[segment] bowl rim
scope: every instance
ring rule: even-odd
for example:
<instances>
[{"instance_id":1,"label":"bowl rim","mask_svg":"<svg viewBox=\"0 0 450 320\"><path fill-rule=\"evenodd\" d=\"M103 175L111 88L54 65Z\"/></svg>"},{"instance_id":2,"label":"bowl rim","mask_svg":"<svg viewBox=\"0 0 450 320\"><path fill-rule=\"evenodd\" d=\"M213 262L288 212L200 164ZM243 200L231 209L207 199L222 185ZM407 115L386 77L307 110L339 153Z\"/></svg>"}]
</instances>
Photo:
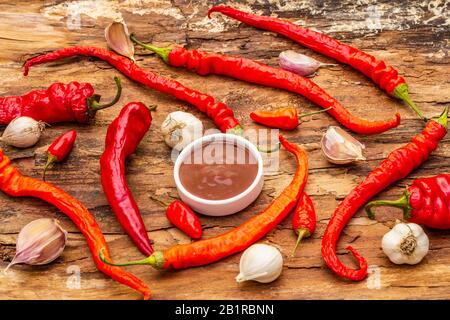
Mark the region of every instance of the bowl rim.
<instances>
[{"instance_id":1,"label":"bowl rim","mask_svg":"<svg viewBox=\"0 0 450 320\"><path fill-rule=\"evenodd\" d=\"M209 205L224 205L236 202L244 198L254 190L258 185L263 175L263 162L262 157L255 145L248 140L240 136L234 134L216 133L215 134L205 135L189 143L181 152L178 156L175 162L173 176L174 174L175 183L177 187L185 196L198 203ZM255 179L249 187L239 194L230 198L218 200L210 200L199 197L189 192L183 185L179 177L179 169L183 161L191 152L197 146L209 141L221 141L229 141L231 140L239 145L246 147L253 155L257 161L258 165L258 170Z\"/></svg>"}]
</instances>

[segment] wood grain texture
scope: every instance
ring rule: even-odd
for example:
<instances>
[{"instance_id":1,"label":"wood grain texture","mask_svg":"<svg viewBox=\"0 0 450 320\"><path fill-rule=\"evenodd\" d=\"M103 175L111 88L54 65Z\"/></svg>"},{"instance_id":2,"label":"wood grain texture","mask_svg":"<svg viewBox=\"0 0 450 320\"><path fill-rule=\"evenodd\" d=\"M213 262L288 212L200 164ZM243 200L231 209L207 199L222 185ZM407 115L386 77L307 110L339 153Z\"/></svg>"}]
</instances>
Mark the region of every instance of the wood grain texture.
<instances>
[{"instance_id":1,"label":"wood grain texture","mask_svg":"<svg viewBox=\"0 0 450 320\"><path fill-rule=\"evenodd\" d=\"M71 45L93 45L104 47L103 28L114 19L126 19L129 29L142 38L161 45L175 43L193 48L243 56L276 66L279 51L290 49L305 53L325 62L330 61L280 36L254 29L218 15L211 20L206 19L207 8L215 4L227 4L257 13L282 17L319 30L375 55L398 68L410 84L411 96L429 116L437 114L450 102L449 1L271 1L216 1L160 0L39 1L30 0L16 2L0 1L0 95L21 94L36 88L45 88L55 81L68 82L73 80L91 82L107 102L115 93L113 77L119 73L103 62L83 57L33 68L27 78L23 78L21 67L25 59L37 54ZM314 80L338 99L354 113L370 119L384 119L399 111L402 116L402 126L377 136L358 137L367 147L367 162L341 168L325 161L320 152L318 142L328 126L338 124L327 115L318 115L286 135L290 140L305 145L309 151L310 177L306 190L311 195L317 209L318 227L312 238L303 242L295 258L289 257L295 243L289 217L262 241L277 246L285 257L284 272L278 280L269 284L248 283L237 285L234 279L238 272L239 254L212 265L175 272L159 272L145 266L129 267L131 271L150 285L154 299L409 299L420 298L435 299L450 298L450 232L427 230L431 245L430 252L422 263L416 266L396 266L389 262L380 249L381 238L401 215L393 209L380 209L376 221L369 220L360 211L343 233L338 249L341 259L350 266L356 266L344 247L350 243L367 258L372 272L367 280L357 283L341 280L325 267L320 254L321 238L329 218L338 204L390 151L402 145L421 130L423 125L406 106L390 98L365 77L345 65L322 70ZM151 129L127 164L127 178L155 247L161 249L190 240L168 222L160 205L149 198L152 193L169 200L177 195L172 175L170 151L161 138L159 126L169 112L180 110L188 111L199 117L207 128L213 128L212 122L189 105L129 81L122 76L124 89L120 104L99 113L92 125L57 124L48 129L37 146L30 150L4 149L24 174L40 177L45 161L47 147L57 136L70 128L75 128L79 133L75 148L68 160L48 172L48 180L80 199L94 215L106 236L113 255L118 261L141 257L117 222L103 194L99 177L99 157L103 151L106 128L127 102L136 101L159 105ZM16 234L27 223L39 217L57 217L70 233L67 249L57 261L47 266L34 267L19 265L0 275L0 299L140 299L138 294L106 277L96 270L83 237L71 222L56 209L40 201L31 199L12 199L0 193L0 265L4 268L13 256ZM256 108L266 109L292 105L305 112L318 109L302 97L278 90L261 87L218 76L203 77L169 67L152 55L141 55L136 57L139 65L175 79L188 86L205 92L230 105L247 128L257 128L247 115ZM221 218L201 216L205 238L220 234L238 225L261 210L289 183L295 168L293 158L284 151L280 155L280 170L266 178L263 192L254 204L239 214ZM385 198L397 198L412 179L450 171L450 139L446 137L440 147L421 168L379 196ZM81 280L79 289L72 282L76 270L80 271Z\"/></svg>"}]
</instances>

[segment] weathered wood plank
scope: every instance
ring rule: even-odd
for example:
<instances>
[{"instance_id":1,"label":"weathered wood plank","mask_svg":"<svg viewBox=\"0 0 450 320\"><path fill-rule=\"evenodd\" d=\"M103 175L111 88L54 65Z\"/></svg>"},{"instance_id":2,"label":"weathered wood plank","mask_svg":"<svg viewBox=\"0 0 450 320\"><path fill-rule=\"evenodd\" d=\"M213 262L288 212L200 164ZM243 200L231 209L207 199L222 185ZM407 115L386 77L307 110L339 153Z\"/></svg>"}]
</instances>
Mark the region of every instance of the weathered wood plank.
<instances>
[{"instance_id":1,"label":"weathered wood plank","mask_svg":"<svg viewBox=\"0 0 450 320\"><path fill-rule=\"evenodd\" d=\"M344 231L339 247L342 259L351 266L355 264L344 249L351 242L375 268L367 281L352 283L338 279L324 265L320 253L320 242L328 220L341 199L389 153L421 130L422 125L406 107L388 97L363 76L343 65L320 71L314 80L337 98L354 113L368 118L383 119L399 111L402 116L402 126L380 135L359 138L367 147L368 162L340 168L325 161L320 152L318 143L326 128L338 123L326 115L319 115L301 125L299 129L286 135L292 140L305 145L309 151L310 179L306 190L312 197L317 209L318 229L312 239L304 241L295 258L289 257L296 238L287 219L263 240L280 248L286 260L281 279L266 285L251 283L239 285L233 280L238 272L239 254L209 266L176 272L158 272L145 267L128 268L151 286L154 299L234 299L344 299L355 298L372 299L449 298L450 274L450 236L448 232L427 230L431 241L431 251L421 264L413 267L395 266L388 261L379 247L381 237L401 214L393 210L379 209L377 222L368 220L361 211ZM103 29L112 19L123 18L139 37L160 44L176 43L190 47L252 58L276 66L279 51L290 49L305 53L323 61L330 61L282 37L250 28L216 14L210 21L205 14L210 5L229 1L145 0L119 1L103 0L99 1L26 1L13 5L0 0L0 95L21 94L33 88L44 88L56 81L68 82L73 80L91 82L106 101L114 95L113 76L119 73L103 62L82 58L35 67L27 78L23 78L21 66L25 59L36 54L71 45L94 45L104 47ZM54 138L69 128L76 128L79 134L75 149L66 162L49 171L48 179L81 200L95 216L106 235L114 256L119 260L138 258L139 254L118 224L106 201L100 184L98 159L103 151L106 128L125 103L133 100L159 105L151 129L127 165L127 178L156 248L161 249L190 240L169 224L160 205L150 199L150 193L167 198L177 195L171 172L170 151L163 142L158 128L168 113L179 109L191 112L200 118L208 129L214 125L203 115L187 104L123 79L124 91L119 105L98 113L93 125L57 124L48 129L36 148L26 151L4 148L24 174L39 177L45 162L45 150ZM445 1L396 1L263 1L253 0L229 3L244 10L279 16L315 28L367 51L397 67L409 82L412 97L427 114L436 114L450 101L449 8ZM21 299L139 299L139 295L107 278L96 270L82 236L70 221L54 208L34 199L11 199L0 193L0 265L5 266L12 257L16 234L27 222L40 217L57 217L70 232L69 243L62 257L52 264L40 267L16 266L6 274L0 273L0 298ZM246 127L257 128L247 116L254 108L271 108L293 105L304 111L317 110L315 106L302 97L278 90L260 87L217 76L203 77L169 67L151 55L137 56L138 64L212 95L231 106ZM206 237L217 235L238 225L265 207L290 181L295 163L285 151L280 153L280 171L266 178L264 191L255 203L241 213L223 218L201 217ZM382 193L379 197L396 198L413 178L450 171L450 141L448 137L427 163L409 177ZM80 270L81 288L73 286L73 271ZM374 285L380 273L380 288Z\"/></svg>"}]
</instances>

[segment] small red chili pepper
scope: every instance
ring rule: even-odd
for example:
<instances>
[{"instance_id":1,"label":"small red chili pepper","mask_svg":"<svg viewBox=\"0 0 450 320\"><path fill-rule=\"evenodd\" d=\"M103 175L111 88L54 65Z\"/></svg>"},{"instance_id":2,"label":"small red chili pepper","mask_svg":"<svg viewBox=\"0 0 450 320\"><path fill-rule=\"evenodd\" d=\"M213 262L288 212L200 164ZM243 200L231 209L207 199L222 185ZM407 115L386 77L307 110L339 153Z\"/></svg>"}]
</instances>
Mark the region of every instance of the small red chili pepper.
<instances>
[{"instance_id":1,"label":"small red chili pepper","mask_svg":"<svg viewBox=\"0 0 450 320\"><path fill-rule=\"evenodd\" d=\"M351 66L358 70L368 77L391 96L404 101L422 119L426 120L421 111L409 97L408 88L404 78L398 74L397 70L391 66L387 66L384 61L378 60L373 56L316 31L302 27L291 22L274 17L260 16L254 14L243 12L233 8L225 6L214 6L208 12L208 17L211 18L211 13L218 12L251 26L280 34L312 50Z\"/></svg>"},{"instance_id":2,"label":"small red chili pepper","mask_svg":"<svg viewBox=\"0 0 450 320\"><path fill-rule=\"evenodd\" d=\"M74 130L70 130L57 138L50 146L47 151L48 157L47 162L44 169L43 175L43 179L45 182L46 170L56 162L61 162L66 158L73 148L73 146L77 136L77 132Z\"/></svg>"},{"instance_id":3,"label":"small red chili pepper","mask_svg":"<svg viewBox=\"0 0 450 320\"><path fill-rule=\"evenodd\" d=\"M412 138L411 142L406 145L391 152L384 161L367 176L364 181L352 190L340 204L332 216L328 224L322 240L322 255L329 268L338 275L345 278L356 281L363 280L367 275L367 261L351 246L347 247L359 263L360 269L349 269L343 263L339 261L336 250L337 244L341 233L345 226L355 213L373 197L395 182L406 177L415 169L428 159L429 155L437 148L439 143L446 136L448 125L448 106L437 120L430 120L420 134Z\"/></svg>"},{"instance_id":4,"label":"small red chili pepper","mask_svg":"<svg viewBox=\"0 0 450 320\"><path fill-rule=\"evenodd\" d=\"M52 84L48 89L42 90L33 90L22 96L12 96L0 97L0 124L8 124L14 119L21 116L28 116L38 121L42 121L49 124L63 122L72 122L87 123L89 119L94 117L97 111L114 105L119 99L121 95L121 87L120 78L114 77L117 87L117 92L115 97L110 103L104 104L100 104L100 95L94 94L94 90L91 84L85 83L71 82L67 84L57 83Z\"/></svg>"},{"instance_id":5,"label":"small red chili pepper","mask_svg":"<svg viewBox=\"0 0 450 320\"><path fill-rule=\"evenodd\" d=\"M398 126L400 123L400 114L398 113L391 119L383 121L371 121L360 118L352 114L341 104L313 81L291 72L279 68L275 68L252 60L241 57L236 57L213 53L194 50L188 50L178 45L173 48L161 48L140 42L131 34L131 39L136 43L156 53L167 63L172 66L179 67L184 67L195 72L200 75L214 74L227 76L244 81L274 88L282 89L299 94L323 108L340 123L354 132L361 134L377 134ZM291 127L299 121L290 117L291 121Z\"/></svg>"},{"instance_id":6,"label":"small red chili pepper","mask_svg":"<svg viewBox=\"0 0 450 320\"><path fill-rule=\"evenodd\" d=\"M271 111L255 111L250 114L250 118L257 123L264 125L268 127L281 129L284 130L293 130L298 127L300 123L300 119L313 115L325 112L333 108L330 108L314 112L302 114L298 115L296 108L290 107L284 107L286 108L281 108Z\"/></svg>"},{"instance_id":7,"label":"small red chili pepper","mask_svg":"<svg viewBox=\"0 0 450 320\"><path fill-rule=\"evenodd\" d=\"M196 239L200 239L202 236L202 226L196 214L192 210L189 206L180 200L176 200L171 203L167 208L166 215L169 221L191 238Z\"/></svg>"},{"instance_id":8,"label":"small red chili pepper","mask_svg":"<svg viewBox=\"0 0 450 320\"><path fill-rule=\"evenodd\" d=\"M83 234L89 247L94 262L99 271L119 282L143 294L144 299L150 299L150 291L147 285L142 281L133 275L120 268L109 266L100 259L100 255L106 258L110 259L110 254L107 243L94 217L82 203L54 185L43 181L22 175L11 163L9 159L0 147L0 191L12 197L32 197L40 199L56 207L63 213L68 216Z\"/></svg>"},{"instance_id":9,"label":"small red chili pepper","mask_svg":"<svg viewBox=\"0 0 450 320\"><path fill-rule=\"evenodd\" d=\"M135 63L129 59L106 49L94 47L86 47L76 46L58 50L38 56L27 60L24 66L24 75L26 76L31 66L48 62L56 61L62 59L79 55L83 55L98 58L110 64L123 74L132 80L142 84L148 87L172 96L180 100L185 101L193 105L199 110L211 118L221 131L230 133L241 134L243 130L236 119L232 110L225 104L217 101L211 96L189 88L174 80L159 75L155 73L141 68Z\"/></svg>"},{"instance_id":10,"label":"small red chili pepper","mask_svg":"<svg viewBox=\"0 0 450 320\"><path fill-rule=\"evenodd\" d=\"M231 255L244 250L264 236L285 218L292 210L295 206L306 185L308 174L308 165L307 156L301 147L288 141L280 134L279 139L281 144L291 153L296 157L297 163L297 169L291 182L278 197L274 199L268 207L263 211L238 227L223 234L215 237L186 244L177 245L165 250L164 252L156 251L150 256L142 260L112 265L133 265L137 264L144 265L148 264L158 269L170 269L168 268L180 269L204 265L223 259ZM108 264L112 264L107 257L100 255L101 260Z\"/></svg>"},{"instance_id":11,"label":"small red chili pepper","mask_svg":"<svg viewBox=\"0 0 450 320\"><path fill-rule=\"evenodd\" d=\"M109 125L106 136L105 143L105 149L100 159L100 173L102 186L106 197L113 211L121 225L143 254L150 255L153 251L145 226L136 203L127 184L125 176L125 159L134 152L150 127L152 119L150 110L143 104L139 102L132 102L124 106L117 118Z\"/></svg>"},{"instance_id":12,"label":"small red chili pepper","mask_svg":"<svg viewBox=\"0 0 450 320\"><path fill-rule=\"evenodd\" d=\"M377 200L368 203L365 208L370 218L374 219L375 215L371 208L381 206L391 206L399 208L403 210L404 219L414 223L421 224L431 228L440 229L450 229L450 174L441 174L436 176L427 178L415 179L410 187L406 190L401 198L393 201L383 200Z\"/></svg>"},{"instance_id":13,"label":"small red chili pepper","mask_svg":"<svg viewBox=\"0 0 450 320\"><path fill-rule=\"evenodd\" d=\"M306 193L302 193L294 211L292 222L292 227L294 231L298 236L296 244L293 251L292 256L294 256L296 250L302 239L309 237L314 233L316 226L316 215L313 203L310 197Z\"/></svg>"}]
</instances>

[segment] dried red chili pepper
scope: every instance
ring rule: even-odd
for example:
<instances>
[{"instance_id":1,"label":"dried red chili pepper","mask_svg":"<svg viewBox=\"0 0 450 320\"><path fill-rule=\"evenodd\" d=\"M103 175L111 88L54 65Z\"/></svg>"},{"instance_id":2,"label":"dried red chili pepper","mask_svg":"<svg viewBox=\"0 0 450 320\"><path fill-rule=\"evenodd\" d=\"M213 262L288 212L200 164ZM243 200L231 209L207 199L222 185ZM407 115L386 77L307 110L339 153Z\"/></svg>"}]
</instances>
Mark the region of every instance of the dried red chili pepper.
<instances>
[{"instance_id":1,"label":"dried red chili pepper","mask_svg":"<svg viewBox=\"0 0 450 320\"><path fill-rule=\"evenodd\" d=\"M124 106L117 118L109 125L106 136L105 143L105 149L100 159L100 169L101 181L105 195L113 211L121 225L142 253L149 256L153 251L145 226L136 203L127 184L125 176L125 159L134 152L147 131L149 130L152 119L150 110L143 104L139 102L132 102Z\"/></svg>"},{"instance_id":2,"label":"dried red chili pepper","mask_svg":"<svg viewBox=\"0 0 450 320\"><path fill-rule=\"evenodd\" d=\"M303 191L305 185L307 181L308 171L308 165L307 156L300 146L288 142L284 137L280 135L279 140L284 147L296 157L297 161L297 169L293 179L287 188L262 212L249 220L240 226L224 234L209 239L197 241L189 244L177 245L163 252L158 251L145 259L141 260L117 265L149 264L156 268L161 269L173 268L179 269L209 264L244 250L252 244L264 236L285 218L294 207ZM101 259L107 263L111 263L108 258L101 256Z\"/></svg>"},{"instance_id":3,"label":"dried red chili pepper","mask_svg":"<svg viewBox=\"0 0 450 320\"><path fill-rule=\"evenodd\" d=\"M371 219L375 219L375 215L372 209L373 207L384 206L391 206L399 208L403 210L403 215L404 219L414 223L421 224L431 228L440 229L450 229L450 174L442 174L432 177L415 179L410 187L406 190L401 198L393 201L383 200L378 200L370 202L365 207L366 211Z\"/></svg>"},{"instance_id":4,"label":"dried red chili pepper","mask_svg":"<svg viewBox=\"0 0 450 320\"><path fill-rule=\"evenodd\" d=\"M193 70L200 75L215 74L224 75L252 83L285 90L299 94L318 105L326 109L328 113L343 125L355 132L362 134L377 134L398 126L400 123L400 115L397 113L394 119L386 121L370 121L362 119L353 115L342 105L319 86L310 80L301 76L285 70L268 66L252 60L239 57L234 57L194 50L187 50L183 47L165 48L160 48L140 42L136 38L132 36L132 40L148 49L153 51L159 55L166 63L176 67L184 67L189 70ZM289 128L297 124L298 126L298 120L292 119Z\"/></svg>"},{"instance_id":5,"label":"dried red chili pepper","mask_svg":"<svg viewBox=\"0 0 450 320\"><path fill-rule=\"evenodd\" d=\"M166 215L169 221L191 238L196 239L200 239L202 236L202 226L200 221L197 216L192 210L189 206L180 200L176 200L171 203L167 208Z\"/></svg>"},{"instance_id":6,"label":"dried red chili pepper","mask_svg":"<svg viewBox=\"0 0 450 320\"><path fill-rule=\"evenodd\" d=\"M0 190L9 196L18 197L32 197L41 199L55 206L70 218L83 234L86 239L94 261L98 269L115 280L143 294L145 299L150 299L150 291L146 284L131 274L117 267L112 267L104 263L99 257L100 251L105 257L110 258L108 246L102 233L95 219L82 203L62 190L49 183L36 179L24 176L15 168L11 164L9 160L0 148Z\"/></svg>"},{"instance_id":7,"label":"dried red chili pepper","mask_svg":"<svg viewBox=\"0 0 450 320\"><path fill-rule=\"evenodd\" d=\"M91 84L85 83L71 82L67 84L57 83L52 84L48 89L42 90L34 90L22 96L12 96L0 97L0 124L7 124L17 117L24 116L30 117L38 121L42 121L49 124L61 122L72 122L87 123L89 119L94 117L97 111L112 106L119 100L121 93L121 87L120 78L114 77L117 87L117 92L115 97L110 103L104 104L100 104L100 95L94 94L94 90Z\"/></svg>"},{"instance_id":8,"label":"dried red chili pepper","mask_svg":"<svg viewBox=\"0 0 450 320\"><path fill-rule=\"evenodd\" d=\"M43 180L45 181L46 172L48 168L56 162L61 162L66 158L73 148L73 146L77 136L77 132L74 130L70 130L57 138L50 146L47 151L48 158L43 173Z\"/></svg>"},{"instance_id":9,"label":"dried red chili pepper","mask_svg":"<svg viewBox=\"0 0 450 320\"><path fill-rule=\"evenodd\" d=\"M294 256L296 250L302 239L309 237L314 233L316 226L316 215L313 203L310 197L306 193L302 193L294 211L292 222L292 227L294 231L298 236L296 244L294 248L292 256Z\"/></svg>"},{"instance_id":10,"label":"dried red chili pepper","mask_svg":"<svg viewBox=\"0 0 450 320\"><path fill-rule=\"evenodd\" d=\"M296 108L290 107L284 107L286 108L281 108L271 111L263 111L263 110L252 112L250 114L250 118L257 123L264 125L268 127L281 129L284 130L293 130L298 127L300 123L300 119L316 114L325 112L333 108L330 108L314 112L302 114L298 115Z\"/></svg>"},{"instance_id":11,"label":"dried red chili pepper","mask_svg":"<svg viewBox=\"0 0 450 320\"><path fill-rule=\"evenodd\" d=\"M430 120L420 134L412 138L410 143L402 147L391 152L383 162L366 177L364 181L351 191L341 203L335 211L328 224L322 240L322 255L329 268L338 275L353 280L363 280L367 275L367 262L357 251L350 246L347 247L358 261L360 268L356 270L348 268L339 261L336 251L337 242L342 231L345 226L355 213L373 197L395 182L406 177L411 172L427 160L431 152L436 149L441 139L446 135L447 129L447 118L448 106L437 120Z\"/></svg>"},{"instance_id":12,"label":"dried red chili pepper","mask_svg":"<svg viewBox=\"0 0 450 320\"><path fill-rule=\"evenodd\" d=\"M349 65L358 70L368 77L391 96L404 101L420 118L425 119L421 111L409 97L408 88L404 78L398 74L397 70L391 66L387 66L384 61L378 60L373 56L367 53L345 44L322 33L299 26L291 22L273 17L263 16L243 12L233 8L225 6L214 6L208 12L208 17L211 17L211 13L218 12L251 26L257 28L270 31L284 36L312 50L334 59L338 61Z\"/></svg>"},{"instance_id":13,"label":"dried red chili pepper","mask_svg":"<svg viewBox=\"0 0 450 320\"><path fill-rule=\"evenodd\" d=\"M214 98L206 94L191 89L174 80L163 77L153 72L144 70L127 58L114 53L105 49L94 47L80 47L70 47L58 50L29 59L24 66L24 75L27 75L30 67L37 64L55 61L73 56L82 55L98 58L110 64L123 74L132 80L142 84L148 87L175 97L180 100L188 102L212 119L222 132L241 134L242 128L236 119L232 110L223 103L216 102Z\"/></svg>"}]
</instances>

